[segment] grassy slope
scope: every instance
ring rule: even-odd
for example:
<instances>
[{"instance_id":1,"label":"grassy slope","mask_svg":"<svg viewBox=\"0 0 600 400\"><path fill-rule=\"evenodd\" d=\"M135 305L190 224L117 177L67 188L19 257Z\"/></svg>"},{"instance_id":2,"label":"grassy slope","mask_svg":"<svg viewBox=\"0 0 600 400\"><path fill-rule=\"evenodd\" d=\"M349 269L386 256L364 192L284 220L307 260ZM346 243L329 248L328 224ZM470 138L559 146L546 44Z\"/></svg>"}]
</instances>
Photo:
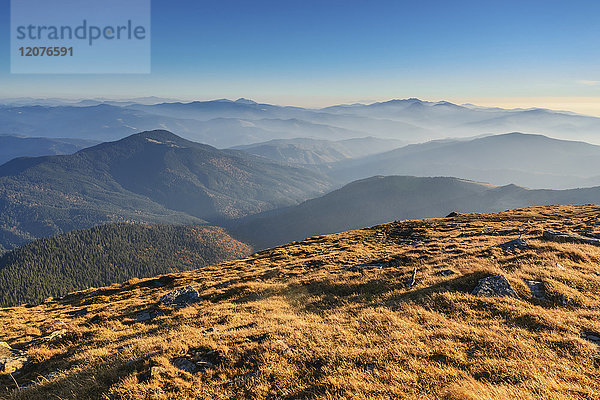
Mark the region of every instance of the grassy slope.
<instances>
[{"instance_id":1,"label":"grassy slope","mask_svg":"<svg viewBox=\"0 0 600 400\"><path fill-rule=\"evenodd\" d=\"M475 214L451 218L400 222L323 237L317 237L259 253L247 258L189 272L168 275L158 280L136 280L97 291L87 290L31 308L0 309L0 336L12 346L26 351L36 362L14 378L22 385L56 370L60 373L18 391L10 376L1 377L2 396L11 400L56 398L177 399L195 398L268 399L350 398L387 399L597 399L600 388L598 364L593 362L597 347L580 336L586 331L600 331L600 247L552 243L540 239L543 228L574 230L582 226L596 227L600 206L549 206L488 215ZM476 297L469 294L482 276L503 273L513 285L520 299ZM192 349L217 350L221 362L203 372L191 375L174 367L171 361ZM157 304L159 297L175 288L190 284L198 289L203 301L176 311ZM511 254L493 246L518 237L516 232L491 235L491 231L519 228L532 248ZM545 284L548 302L534 299L522 279L542 280ZM354 264L394 259L392 267L356 273L347 269ZM136 313L149 308L163 313L150 322L135 323ZM67 330L62 339L30 342L57 329ZM417 270L417 285L407 288L414 266ZM449 268L457 274L444 277L437 272ZM85 316L75 317L72 312L87 309ZM151 376L152 366L165 368Z\"/></svg>"}]
</instances>

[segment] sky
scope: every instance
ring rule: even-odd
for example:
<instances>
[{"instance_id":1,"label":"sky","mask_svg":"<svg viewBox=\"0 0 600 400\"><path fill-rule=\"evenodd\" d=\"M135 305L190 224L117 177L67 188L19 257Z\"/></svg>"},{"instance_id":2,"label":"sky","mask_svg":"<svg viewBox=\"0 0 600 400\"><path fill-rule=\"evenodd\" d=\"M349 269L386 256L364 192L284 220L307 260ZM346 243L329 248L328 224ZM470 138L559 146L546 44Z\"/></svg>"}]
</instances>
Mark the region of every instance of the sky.
<instances>
[{"instance_id":1,"label":"sky","mask_svg":"<svg viewBox=\"0 0 600 400\"><path fill-rule=\"evenodd\" d=\"M584 0L424 1L351 0L251 1L153 0L151 18L151 74L10 74L10 0L0 0L0 97L124 98L154 96L191 100L243 97L269 103L315 107L341 103L368 102L410 97L505 107L544 107L600 115L600 2Z\"/></svg>"}]
</instances>

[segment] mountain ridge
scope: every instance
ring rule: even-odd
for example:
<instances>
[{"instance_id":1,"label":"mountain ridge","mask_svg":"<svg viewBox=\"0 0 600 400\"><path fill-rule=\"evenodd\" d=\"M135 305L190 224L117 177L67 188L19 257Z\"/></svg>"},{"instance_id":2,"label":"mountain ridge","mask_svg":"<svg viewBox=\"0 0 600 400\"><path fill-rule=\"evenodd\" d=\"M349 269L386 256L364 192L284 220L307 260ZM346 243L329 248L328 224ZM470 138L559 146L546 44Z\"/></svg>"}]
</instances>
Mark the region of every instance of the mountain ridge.
<instances>
[{"instance_id":1,"label":"mountain ridge","mask_svg":"<svg viewBox=\"0 0 600 400\"><path fill-rule=\"evenodd\" d=\"M565 190L530 190L514 185L496 186L463 179L447 177L376 176L355 181L322 196L285 209L251 216L240 220L230 229L234 236L259 248L266 248L312 236L332 233L399 220L442 217L452 212L496 212L514 208L555 204L586 204L595 203L600 197L600 187Z\"/></svg>"},{"instance_id":2,"label":"mountain ridge","mask_svg":"<svg viewBox=\"0 0 600 400\"><path fill-rule=\"evenodd\" d=\"M134 135L119 141L104 143L78 152L72 155L15 159L0 167L0 245L11 247L30 239L80 228L86 228L97 224L130 220L155 223L203 224L208 219L216 220L230 218L293 204L327 189L331 182L319 173L276 163L238 151L219 149L185 140L167 131L153 131Z\"/></svg>"},{"instance_id":3,"label":"mountain ridge","mask_svg":"<svg viewBox=\"0 0 600 400\"><path fill-rule=\"evenodd\" d=\"M288 121L294 119L302 121L304 125L299 135L298 128L290 124L288 129L278 132L295 131L294 136L310 137L320 139L333 139L324 135L327 131L349 136L339 137L335 139L370 136L402 140L413 143L453 136L466 137L488 132L494 134L515 131L531 132L571 140L575 138L597 143L600 130L600 118L544 109L531 110L467 107L444 101L430 102L413 99L346 106L334 106L316 109L288 106L281 106L251 101L225 100L182 102L168 102L155 104L105 103L85 105L75 105L0 107L0 124L3 128L3 133L44 136L55 136L59 132L66 137L91 137L104 140L115 140L137 132L159 128L167 129L193 140L205 142L221 147L229 147L274 139L282 136L274 134L265 128L245 129L241 121L250 120L273 120ZM218 137L212 134L223 126L219 119L230 119L229 131L221 132ZM249 142L243 138L248 134L254 135Z\"/></svg>"},{"instance_id":4,"label":"mountain ridge","mask_svg":"<svg viewBox=\"0 0 600 400\"><path fill-rule=\"evenodd\" d=\"M523 186L543 189L547 188L564 189L599 185L600 181L596 172L600 166L600 146L578 141L568 141L545 136L514 132L497 135L487 135L470 139L437 140L420 144L412 144L387 152L352 160L342 161L332 165L332 176L346 181L364 178L374 175L416 175L425 176L448 175L500 185L513 183ZM535 152L530 150L533 145Z\"/></svg>"}]
</instances>

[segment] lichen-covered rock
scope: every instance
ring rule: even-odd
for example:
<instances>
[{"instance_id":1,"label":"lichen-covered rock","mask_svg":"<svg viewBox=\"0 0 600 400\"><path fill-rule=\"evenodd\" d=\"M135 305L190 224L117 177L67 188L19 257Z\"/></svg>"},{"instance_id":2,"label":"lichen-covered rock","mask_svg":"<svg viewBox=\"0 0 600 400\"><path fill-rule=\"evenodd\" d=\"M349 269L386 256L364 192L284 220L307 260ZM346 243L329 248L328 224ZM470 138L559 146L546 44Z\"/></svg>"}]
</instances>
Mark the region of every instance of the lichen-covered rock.
<instances>
[{"instance_id":1,"label":"lichen-covered rock","mask_svg":"<svg viewBox=\"0 0 600 400\"><path fill-rule=\"evenodd\" d=\"M495 275L480 280L477 286L473 291L472 294L478 296L508 297L519 298L507 279L502 275Z\"/></svg>"},{"instance_id":2,"label":"lichen-covered rock","mask_svg":"<svg viewBox=\"0 0 600 400\"><path fill-rule=\"evenodd\" d=\"M189 305L199 301L200 299L199 293L191 286L185 286L185 287L172 291L165 295L160 298L160 302L168 306L178 308L185 307Z\"/></svg>"},{"instance_id":3,"label":"lichen-covered rock","mask_svg":"<svg viewBox=\"0 0 600 400\"><path fill-rule=\"evenodd\" d=\"M30 363L30 359L27 354L19 350L13 349L5 342L0 342L0 373L4 373L6 374L13 373L21 369Z\"/></svg>"},{"instance_id":4,"label":"lichen-covered rock","mask_svg":"<svg viewBox=\"0 0 600 400\"><path fill-rule=\"evenodd\" d=\"M150 372L150 377L153 379L159 378L161 376L167 373L167 371L165 368L158 366L152 366Z\"/></svg>"}]
</instances>

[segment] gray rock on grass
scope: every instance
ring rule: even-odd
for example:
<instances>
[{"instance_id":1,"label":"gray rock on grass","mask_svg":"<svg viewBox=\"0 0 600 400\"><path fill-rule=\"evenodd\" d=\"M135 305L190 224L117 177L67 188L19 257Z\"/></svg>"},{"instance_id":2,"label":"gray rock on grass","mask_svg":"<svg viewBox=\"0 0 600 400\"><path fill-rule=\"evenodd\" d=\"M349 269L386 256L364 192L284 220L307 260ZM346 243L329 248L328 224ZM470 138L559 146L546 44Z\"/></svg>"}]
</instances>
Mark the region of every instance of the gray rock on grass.
<instances>
[{"instance_id":1,"label":"gray rock on grass","mask_svg":"<svg viewBox=\"0 0 600 400\"><path fill-rule=\"evenodd\" d=\"M188 306L201 300L200 296L197 290L190 286L186 286L175 290L166 294L160 298L160 303L176 308L180 308Z\"/></svg>"},{"instance_id":2,"label":"gray rock on grass","mask_svg":"<svg viewBox=\"0 0 600 400\"><path fill-rule=\"evenodd\" d=\"M529 247L525 239L519 238L507 242L496 246L506 251L513 251L516 249L523 251L529 249Z\"/></svg>"},{"instance_id":3,"label":"gray rock on grass","mask_svg":"<svg viewBox=\"0 0 600 400\"><path fill-rule=\"evenodd\" d=\"M533 297L539 300L546 300L545 290L545 286L543 282L539 281L528 280L524 280L525 283L528 287Z\"/></svg>"},{"instance_id":4,"label":"gray rock on grass","mask_svg":"<svg viewBox=\"0 0 600 400\"><path fill-rule=\"evenodd\" d=\"M471 294L478 296L505 297L519 298L509 282L503 275L496 275L481 279L476 287Z\"/></svg>"}]
</instances>

